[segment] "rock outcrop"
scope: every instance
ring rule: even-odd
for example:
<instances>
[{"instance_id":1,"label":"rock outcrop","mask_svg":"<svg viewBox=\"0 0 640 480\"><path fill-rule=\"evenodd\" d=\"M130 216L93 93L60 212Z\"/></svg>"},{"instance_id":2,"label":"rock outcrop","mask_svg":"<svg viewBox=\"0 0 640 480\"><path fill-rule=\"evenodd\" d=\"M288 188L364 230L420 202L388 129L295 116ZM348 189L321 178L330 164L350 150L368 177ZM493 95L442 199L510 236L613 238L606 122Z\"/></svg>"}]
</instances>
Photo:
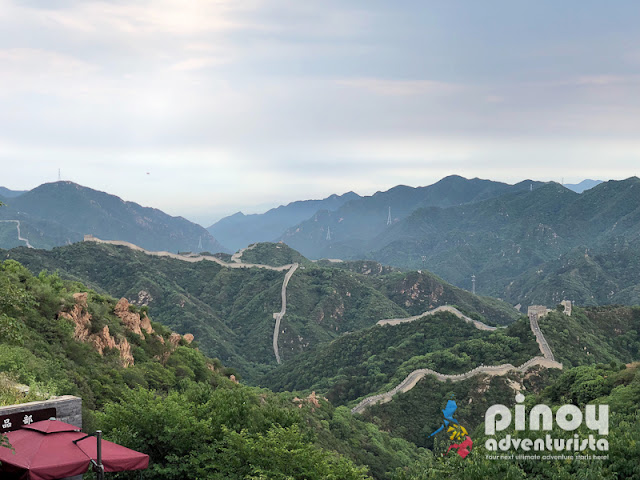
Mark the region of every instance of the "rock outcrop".
<instances>
[{"instance_id":1,"label":"rock outcrop","mask_svg":"<svg viewBox=\"0 0 640 480\"><path fill-rule=\"evenodd\" d=\"M88 296L86 292L73 294L75 304L70 312L60 312L59 316L74 322L74 338L78 341L91 344L100 355L104 355L105 350L112 349L117 349L124 367L134 366L134 359L131 346L126 338L117 339L112 336L108 326L106 326L98 333L91 334L92 319L87 302ZM183 339L189 344L193 342L194 336L188 333L183 336L177 333L172 333L167 341L153 330L150 321L145 312L141 314L130 311L129 302L126 298L122 298L117 303L114 309L115 315L119 318L126 329L138 335L142 339L146 339L145 334L153 335L164 345L168 345L168 350L161 355L156 357L165 364L171 354L179 345Z\"/></svg>"},{"instance_id":2,"label":"rock outcrop","mask_svg":"<svg viewBox=\"0 0 640 480\"><path fill-rule=\"evenodd\" d=\"M87 342L90 336L91 316L87 310L87 293L85 292L72 294L75 301L75 304L70 313L65 312L61 312L60 316L74 322L75 329L74 330L74 339L83 342Z\"/></svg>"},{"instance_id":3,"label":"rock outcrop","mask_svg":"<svg viewBox=\"0 0 640 480\"><path fill-rule=\"evenodd\" d=\"M127 339L123 339L118 342L110 335L109 327L105 326L99 334L92 336L92 342L97 351L103 356L105 349L118 349L120 353L120 357L124 367L134 366L134 359L130 345Z\"/></svg>"},{"instance_id":4,"label":"rock outcrop","mask_svg":"<svg viewBox=\"0 0 640 480\"><path fill-rule=\"evenodd\" d=\"M154 333L154 332L149 319L144 311L142 315L129 311L129 301L125 298L121 298L116 305L114 311L115 315L120 318L127 329L138 335L143 339L146 338L142 332L143 330L148 334Z\"/></svg>"},{"instance_id":5,"label":"rock outcrop","mask_svg":"<svg viewBox=\"0 0 640 480\"><path fill-rule=\"evenodd\" d=\"M134 365L134 359L131 347L129 343L126 339L116 340L111 334L107 325L98 334L91 334L92 317L88 311L87 302L88 293L84 292L73 294L75 304L70 312L60 312L58 316L74 322L74 340L92 344L99 354L103 356L105 349L115 349L119 350L121 360L124 367L128 367Z\"/></svg>"}]
</instances>

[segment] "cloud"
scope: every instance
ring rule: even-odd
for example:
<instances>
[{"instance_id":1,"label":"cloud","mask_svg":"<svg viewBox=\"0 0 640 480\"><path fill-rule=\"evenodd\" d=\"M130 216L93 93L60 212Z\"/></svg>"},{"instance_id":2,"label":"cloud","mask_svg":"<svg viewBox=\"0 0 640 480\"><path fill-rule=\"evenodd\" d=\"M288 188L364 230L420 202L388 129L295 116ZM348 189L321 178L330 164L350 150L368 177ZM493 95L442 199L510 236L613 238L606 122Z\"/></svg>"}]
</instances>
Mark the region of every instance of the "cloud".
<instances>
[{"instance_id":1,"label":"cloud","mask_svg":"<svg viewBox=\"0 0 640 480\"><path fill-rule=\"evenodd\" d=\"M378 95L397 96L434 95L452 94L461 90L462 86L450 83L426 80L405 80L391 79L369 78L339 79L336 84L367 91Z\"/></svg>"}]
</instances>

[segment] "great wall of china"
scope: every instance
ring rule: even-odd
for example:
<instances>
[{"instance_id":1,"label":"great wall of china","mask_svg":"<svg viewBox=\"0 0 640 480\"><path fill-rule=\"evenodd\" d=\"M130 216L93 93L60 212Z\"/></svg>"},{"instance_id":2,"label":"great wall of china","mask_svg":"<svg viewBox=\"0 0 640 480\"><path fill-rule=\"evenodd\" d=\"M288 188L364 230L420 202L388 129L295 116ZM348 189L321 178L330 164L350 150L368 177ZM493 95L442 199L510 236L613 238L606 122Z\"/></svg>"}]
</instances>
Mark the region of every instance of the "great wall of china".
<instances>
[{"instance_id":1,"label":"great wall of china","mask_svg":"<svg viewBox=\"0 0 640 480\"><path fill-rule=\"evenodd\" d=\"M19 242L20 241L21 241L25 242L25 246L28 248L34 248L30 243L28 239L22 237L21 234L21 224L19 220L0 220L0 222L5 223L16 223L17 233Z\"/></svg>"},{"instance_id":2,"label":"great wall of china","mask_svg":"<svg viewBox=\"0 0 640 480\"><path fill-rule=\"evenodd\" d=\"M562 363L556 362L551 350L538 325L538 319L542 312L536 312L529 315L530 325L543 356L537 356L532 358L518 367L508 364L492 366L479 366L465 373L452 375L440 373L427 368L414 370L402 381L392 389L386 392L365 398L350 411L354 413L360 413L373 404L389 402L396 393L410 391L425 375L434 375L439 381L461 381L478 374L497 375L503 375L511 371L518 371L523 372L535 365L562 369ZM273 337L273 345L274 353L277 363L281 363L278 346L279 329L281 321L286 312L286 306L287 302L286 291L289 280L299 266L297 263L276 267L268 265L248 263L243 263L241 259L243 253L247 250L252 249L255 245L240 250L231 257L231 262L226 262L214 256L186 255L180 255L163 251L157 252L149 251L129 242L106 240L102 240L91 235L85 235L84 240L99 243L122 246L153 256L166 257L192 263L203 261L212 261L226 268L261 268L276 271L287 271L281 289L282 306L281 311L273 314L275 322ZM379 320L377 326L396 325L417 320L426 316L445 311L453 314L477 328L486 331L493 331L500 327L493 327L468 317L454 307L446 305L434 309L413 317Z\"/></svg>"},{"instance_id":3,"label":"great wall of china","mask_svg":"<svg viewBox=\"0 0 640 480\"><path fill-rule=\"evenodd\" d=\"M233 255L230 262L226 262L214 256L188 255L181 255L163 251L157 252L149 251L129 242L122 241L104 240L98 238L91 235L84 235L84 241L127 247L135 251L141 252L151 256L165 257L187 262L194 263L202 261L211 261L227 268L259 268L276 271L287 271L281 289L282 307L280 312L276 312L272 315L275 320L275 324L273 336L273 345L274 353L277 363L281 363L278 346L278 340L280 324L282 319L286 312L286 301L287 303L286 291L289 280L298 267L297 263L276 267L268 265L247 263L242 263L241 258L243 253L247 250L253 248L255 244L246 248L242 249Z\"/></svg>"},{"instance_id":4,"label":"great wall of china","mask_svg":"<svg viewBox=\"0 0 640 480\"><path fill-rule=\"evenodd\" d=\"M444 311L452 313L463 320L474 325L478 330L493 331L500 327L495 327L487 325L482 322L473 319L465 315L453 306L445 305L412 317L393 319L378 320L377 325L397 325L403 323L411 322L425 317L426 316L435 314Z\"/></svg>"},{"instance_id":5,"label":"great wall of china","mask_svg":"<svg viewBox=\"0 0 640 480\"><path fill-rule=\"evenodd\" d=\"M434 375L438 381L450 381L455 382L462 381L479 374L496 375L504 375L511 371L517 371L523 373L533 366L538 365L548 368L563 368L562 364L556 361L552 352L538 325L538 312L529 314L530 325L543 356L537 356L530 359L518 367L511 364L504 364L493 366L480 366L461 374L443 374L427 368L414 370L408 376L392 389L386 392L365 398L350 410L352 414L361 413L368 407L375 404L389 402L396 393L400 392L404 393L410 390L424 377L428 375ZM453 307L443 306L416 316L403 319L381 320L377 325L397 325L401 323L413 321L428 315L432 315L440 311L447 311L472 324L478 329L491 331L496 329L466 316Z\"/></svg>"}]
</instances>

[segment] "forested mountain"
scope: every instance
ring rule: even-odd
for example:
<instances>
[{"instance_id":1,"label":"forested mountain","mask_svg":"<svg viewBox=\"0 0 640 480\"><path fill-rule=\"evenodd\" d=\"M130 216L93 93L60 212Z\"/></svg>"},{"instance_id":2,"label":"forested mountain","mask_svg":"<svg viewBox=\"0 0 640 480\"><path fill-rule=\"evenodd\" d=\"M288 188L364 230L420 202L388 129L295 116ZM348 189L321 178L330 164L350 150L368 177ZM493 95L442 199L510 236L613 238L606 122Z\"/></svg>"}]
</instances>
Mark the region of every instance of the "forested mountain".
<instances>
[{"instance_id":1,"label":"forested mountain","mask_svg":"<svg viewBox=\"0 0 640 480\"><path fill-rule=\"evenodd\" d=\"M227 247L236 250L253 243L274 241L288 228L309 218L316 212L320 210L334 211L349 201L360 198L355 192L349 192L342 195L333 195L321 200L312 200L298 201L274 208L262 214L252 214L246 215L240 212L222 219L206 229Z\"/></svg>"},{"instance_id":2,"label":"forested mountain","mask_svg":"<svg viewBox=\"0 0 640 480\"><path fill-rule=\"evenodd\" d=\"M560 257L531 268L517 277L513 282L508 285L504 293L505 300L513 303L540 304L556 304L565 299L570 299L581 305L604 305L611 304L640 305L640 284L637 273L640 269L640 241L636 238L612 237L594 248L590 248L586 245L579 245Z\"/></svg>"},{"instance_id":3,"label":"forested mountain","mask_svg":"<svg viewBox=\"0 0 640 480\"><path fill-rule=\"evenodd\" d=\"M12 198L16 197L26 192L27 191L21 191L11 190L5 187L0 186L0 199L3 198L5 199Z\"/></svg>"},{"instance_id":4,"label":"forested mountain","mask_svg":"<svg viewBox=\"0 0 640 480\"><path fill-rule=\"evenodd\" d=\"M444 374L462 373L480 365L496 365L504 363L521 365L540 352L527 320L522 319L505 328L491 332L478 329L449 312L441 312L409 323L391 326L374 326L340 337L329 344L306 352L279 366L260 382L273 390L313 390L324 393L334 405L348 404L359 398L390 389L402 381L412 371L421 368L430 368Z\"/></svg>"},{"instance_id":5,"label":"forested mountain","mask_svg":"<svg viewBox=\"0 0 640 480\"><path fill-rule=\"evenodd\" d=\"M346 408L335 408L321 397L296 398L291 394L276 395L268 391L237 384L219 360L207 358L193 346L191 337L181 337L147 318L147 307L140 309L87 289L81 284L62 280L56 275L33 276L15 261L0 262L0 406L68 394L79 395L83 398L84 431L104 430L106 438L150 455L150 468L140 473L122 474L118 478L159 480L212 478L243 479L258 475L268 478L363 480L373 478L383 480L397 477L396 471L414 463L434 462L432 454L352 416ZM16 382L30 386L29 393L14 389Z\"/></svg>"},{"instance_id":6,"label":"forested mountain","mask_svg":"<svg viewBox=\"0 0 640 480\"><path fill-rule=\"evenodd\" d=\"M255 381L258 375L264 373L276 363L272 343L274 331L273 313L281 311L281 289L286 272L257 268L229 268L211 261L191 262L152 256L123 247L85 242L46 251L20 248L2 252L4 257L18 260L33 272L58 271L63 277L82 281L93 288L152 307L158 320L181 333L192 333L197 337L204 352L221 359L225 364L234 366L249 380ZM381 274L365 269L362 274L343 268L319 266L302 258L300 266L291 277L287 289L287 307L279 335L279 352L285 361L303 351L329 341L343 334L371 326L381 319L406 317L423 313L441 305L455 305L466 313L493 324L507 324L518 318L518 311L495 299L477 296L446 283L428 272L392 272ZM281 249L299 260L298 253L278 244L259 245L245 252L253 262L268 263L279 258Z\"/></svg>"},{"instance_id":7,"label":"forested mountain","mask_svg":"<svg viewBox=\"0 0 640 480\"><path fill-rule=\"evenodd\" d=\"M369 257L383 263L409 268L425 267L451 282L464 288L471 287L471 275L476 274L478 291L525 305L535 302L551 305L570 294L581 293L576 300L585 300L600 288L566 291L559 290L557 278L551 275L546 283L548 289L538 290L534 297L525 297L534 287L525 288L519 285L534 283L550 272L566 270L571 259L593 252L604 257L612 257L613 268L608 268L606 276L618 286L607 293L610 297L624 289L633 288L637 283L623 266L619 256L634 256L634 246L640 233L640 179L633 177L626 180L606 182L579 195L557 184L549 184L534 190L511 194L473 204L444 209L438 208L420 209L371 241ZM589 277L595 288L597 279Z\"/></svg>"},{"instance_id":8,"label":"forested mountain","mask_svg":"<svg viewBox=\"0 0 640 480\"><path fill-rule=\"evenodd\" d=\"M580 372L580 383L574 386L575 402L581 404L604 394L621 383L634 385L632 392L625 395L627 406L640 405L640 378L633 372L620 383L606 381L607 370L618 372L624 364L640 360L640 307L576 307L570 316L554 310L539 320L539 325L557 360L563 364L564 370L533 367L526 372L512 371L494 376L479 374L457 382L439 380L428 374L406 393L397 393L389 403L369 406L361 415L379 426L421 446L432 448L437 447L427 436L437 428L442 416L441 411L443 399L459 398L458 420L470 431L480 425L487 407L496 403L514 404L513 398L517 391L547 394L544 388L568 377L575 379L576 372ZM355 399L390 390L415 369L428 368L444 374L462 373L480 365L521 364L539 352L527 319L522 319L503 329L492 332L482 331L448 313L439 313L410 323L373 327L336 339L327 346L309 351L280 366L265 377L264 384L276 390L295 390L303 394L311 389L325 394L332 403L353 406ZM581 366L598 364L612 365L603 371L597 369L585 370ZM552 396L568 394L571 390L552 386Z\"/></svg>"},{"instance_id":9,"label":"forested mountain","mask_svg":"<svg viewBox=\"0 0 640 480\"><path fill-rule=\"evenodd\" d=\"M427 207L437 207L444 208L457 205L472 203L502 195L511 192L525 191L539 187L541 183L527 180L514 185L475 178L470 180L455 175L444 178L431 186L419 187L397 186L385 192L378 192L373 195L350 201L335 211L319 211L311 218L287 230L280 239L309 258L342 258L361 259L364 253L368 251L370 241L389 229L388 221L390 215L392 226L407 217L418 208Z\"/></svg>"},{"instance_id":10,"label":"forested mountain","mask_svg":"<svg viewBox=\"0 0 640 480\"><path fill-rule=\"evenodd\" d=\"M21 234L34 248L49 248L79 241L88 233L104 239L128 241L152 250L183 251L227 251L204 228L181 217L172 217L156 209L144 207L132 202L126 202L115 196L65 181L44 184L15 198L5 199L6 206L0 209L0 220L19 220ZM4 222L0 224L1 247L8 248L26 244L17 237L16 224Z\"/></svg>"},{"instance_id":11,"label":"forested mountain","mask_svg":"<svg viewBox=\"0 0 640 480\"><path fill-rule=\"evenodd\" d=\"M587 471L592 478L638 478L636 457L640 436L637 412L640 401L640 376L637 364L624 365L640 356L640 308L615 307L574 308L571 318L556 310L539 320L540 327L565 370L533 368L525 373L515 371L495 376L480 374L458 382L441 381L428 374L406 393L397 394L389 403L368 407L362 415L353 415L346 406L336 406L389 387L413 368L429 367L451 373L461 372L476 365L507 361L517 365L539 349L524 318L503 329L485 332L447 312L401 324L364 328L290 359L270 374L272 381L285 381L302 392L278 394L237 384L227 377L234 371L194 349L201 339L175 335L146 316L156 319L154 302L142 307L131 306L56 275L41 274L36 277L11 259L0 266L0 402L26 401L53 394L80 394L86 399L85 430L102 429L109 439L151 455L151 467L142 477L155 480L210 478L368 479L415 480L430 478L468 479L471 471L480 479L502 474L514 479L536 474L541 479L572 478ZM573 403L583 408L586 403L610 404L610 451L606 460L597 462L536 462L520 459L509 462L492 462L485 457L482 421L487 407L498 402L512 407L517 390L527 394L526 405ZM38 255L43 263L63 262L65 254L78 260L75 275L95 276L99 269L127 284L122 262L133 263L136 271L147 267L160 284L173 275L180 279L180 267L208 266L209 262L191 263L149 256L120 247L85 243L43 252L21 248L1 254L20 254L34 265ZM467 458L444 454L450 442L445 436L428 437L441 423L443 407L449 397L457 400L456 420L467 428L475 446ZM350 270L309 266L303 272L357 277L363 284L388 276L400 280L404 274L398 272L358 275ZM26 398L12 389L11 382L31 384L31 392ZM421 310L420 296L403 297L407 309ZM217 273L233 277L238 272L259 273L257 269L226 269ZM196 283L205 277L193 268L188 272ZM265 245L263 254L274 258L273 245ZM146 260L163 261L163 271ZM552 435L564 435L555 426ZM87 257L103 260L92 264Z\"/></svg>"}]
</instances>

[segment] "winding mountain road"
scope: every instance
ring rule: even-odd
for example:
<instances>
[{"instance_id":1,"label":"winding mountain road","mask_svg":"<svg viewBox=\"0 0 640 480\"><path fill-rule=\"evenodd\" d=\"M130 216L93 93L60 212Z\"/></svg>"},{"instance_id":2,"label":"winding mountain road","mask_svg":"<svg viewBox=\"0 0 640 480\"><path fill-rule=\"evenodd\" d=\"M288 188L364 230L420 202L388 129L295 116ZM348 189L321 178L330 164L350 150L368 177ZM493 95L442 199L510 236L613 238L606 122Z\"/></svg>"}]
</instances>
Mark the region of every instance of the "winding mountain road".
<instances>
[{"instance_id":1,"label":"winding mountain road","mask_svg":"<svg viewBox=\"0 0 640 480\"><path fill-rule=\"evenodd\" d=\"M25 242L27 248L35 248L29 243L28 239L22 237L21 234L21 229L20 231L21 224L19 220L0 220L0 222L7 223L11 222L15 222L17 228L18 240L21 241Z\"/></svg>"},{"instance_id":2,"label":"winding mountain road","mask_svg":"<svg viewBox=\"0 0 640 480\"><path fill-rule=\"evenodd\" d=\"M98 238L90 235L86 235L83 240L93 242L127 247L135 251L141 252L151 256L166 257L192 263L203 261L211 261L227 268L259 268L276 271L284 271L288 270L284 278L281 291L282 305L281 311L273 314L275 320L275 324L273 336L273 347L276 360L279 365L281 362L278 346L278 342L280 323L286 312L286 301L287 303L286 291L289 280L298 267L298 263L290 264L278 267L268 265L247 263L242 263L241 258L244 251L254 248L256 244L250 246L237 252L231 257L232 263L225 262L218 258L213 256L189 255L179 255L164 251L157 252L153 251L149 251L129 242L122 241L104 240Z\"/></svg>"}]
</instances>

